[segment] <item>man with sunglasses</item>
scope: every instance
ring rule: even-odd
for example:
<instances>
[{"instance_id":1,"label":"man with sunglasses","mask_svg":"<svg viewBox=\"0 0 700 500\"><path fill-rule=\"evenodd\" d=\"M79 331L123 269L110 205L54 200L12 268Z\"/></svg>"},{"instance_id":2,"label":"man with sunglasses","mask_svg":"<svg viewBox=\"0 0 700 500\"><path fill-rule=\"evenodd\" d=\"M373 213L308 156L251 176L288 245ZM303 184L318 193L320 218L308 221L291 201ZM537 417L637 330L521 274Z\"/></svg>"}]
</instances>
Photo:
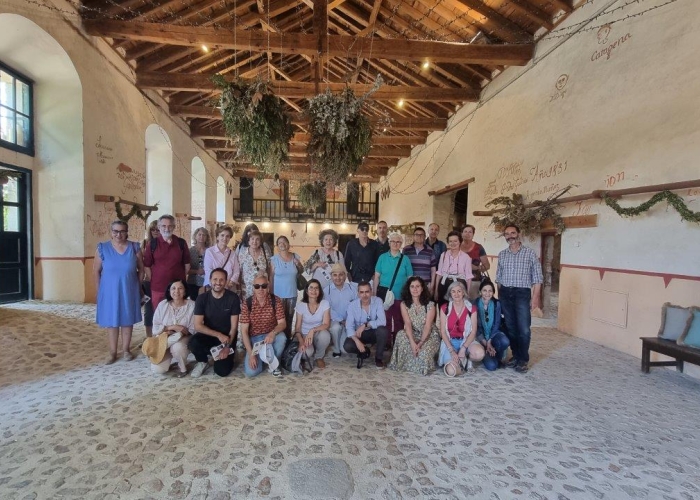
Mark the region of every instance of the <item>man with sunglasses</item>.
<instances>
[{"instance_id":1,"label":"man with sunglasses","mask_svg":"<svg viewBox=\"0 0 700 500\"><path fill-rule=\"evenodd\" d=\"M286 323L283 304L281 299L271 293L267 276L261 272L253 281L253 296L246 299L242 305L240 320L240 329L242 337L242 341L246 351L244 370L246 377L254 377L261 373L263 365L259 351L271 343L275 358L279 360L285 347L286 339L285 333ZM280 368L271 366L271 372L273 376L278 377L281 373ZM260 346L261 341L264 345Z\"/></svg>"},{"instance_id":2,"label":"man with sunglasses","mask_svg":"<svg viewBox=\"0 0 700 500\"><path fill-rule=\"evenodd\" d=\"M345 250L344 257L345 267L347 271L349 280L355 283L359 283L365 281L370 282L373 276L376 263L380 252L380 248L378 243L368 237L369 225L365 222L359 222L357 230L357 238L348 242Z\"/></svg>"}]
</instances>

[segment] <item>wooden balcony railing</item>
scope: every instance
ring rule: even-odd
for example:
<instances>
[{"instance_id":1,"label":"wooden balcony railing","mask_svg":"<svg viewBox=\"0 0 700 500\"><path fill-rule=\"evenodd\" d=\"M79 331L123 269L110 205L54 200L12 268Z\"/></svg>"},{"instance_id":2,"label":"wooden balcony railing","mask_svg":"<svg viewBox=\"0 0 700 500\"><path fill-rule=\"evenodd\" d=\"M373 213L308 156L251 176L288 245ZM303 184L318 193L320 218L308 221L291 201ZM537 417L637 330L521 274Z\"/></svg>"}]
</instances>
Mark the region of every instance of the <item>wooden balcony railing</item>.
<instances>
[{"instance_id":1,"label":"wooden balcony railing","mask_svg":"<svg viewBox=\"0 0 700 500\"><path fill-rule=\"evenodd\" d=\"M302 208L298 201L271 200L257 199L252 200L252 212L250 202L241 204L240 198L233 198L233 215L234 219L248 218L258 222L263 220L273 222L286 221L293 222L297 221L304 222L309 220L341 223L346 222L357 222L361 221L376 222L378 211L376 202L358 202L348 210L348 203L344 201L327 201L314 213Z\"/></svg>"}]
</instances>

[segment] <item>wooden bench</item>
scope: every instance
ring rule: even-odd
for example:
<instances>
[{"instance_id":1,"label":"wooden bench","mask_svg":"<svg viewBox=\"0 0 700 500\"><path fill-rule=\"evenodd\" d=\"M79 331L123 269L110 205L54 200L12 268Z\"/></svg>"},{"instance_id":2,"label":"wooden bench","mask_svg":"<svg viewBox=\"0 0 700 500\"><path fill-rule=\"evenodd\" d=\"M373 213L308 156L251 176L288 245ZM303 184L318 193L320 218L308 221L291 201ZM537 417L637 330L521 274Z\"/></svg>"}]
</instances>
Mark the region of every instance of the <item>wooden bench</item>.
<instances>
[{"instance_id":1,"label":"wooden bench","mask_svg":"<svg viewBox=\"0 0 700 500\"><path fill-rule=\"evenodd\" d=\"M657 337L641 337L643 344L642 349L641 370L645 373L649 373L651 366L676 366L677 371L682 373L685 361L693 364L700 365L700 349L678 344L674 341L664 339ZM675 358L677 361L662 361L650 362L650 355L651 351L657 352L664 355Z\"/></svg>"}]
</instances>

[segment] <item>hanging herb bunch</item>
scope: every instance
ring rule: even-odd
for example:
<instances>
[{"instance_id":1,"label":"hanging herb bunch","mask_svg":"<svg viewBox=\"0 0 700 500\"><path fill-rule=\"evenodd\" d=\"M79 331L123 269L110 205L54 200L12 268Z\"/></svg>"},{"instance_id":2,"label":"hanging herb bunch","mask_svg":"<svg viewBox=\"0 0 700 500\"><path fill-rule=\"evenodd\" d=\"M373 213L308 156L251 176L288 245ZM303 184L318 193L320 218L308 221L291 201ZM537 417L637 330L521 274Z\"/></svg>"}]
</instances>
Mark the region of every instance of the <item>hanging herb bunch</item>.
<instances>
[{"instance_id":1,"label":"hanging herb bunch","mask_svg":"<svg viewBox=\"0 0 700 500\"><path fill-rule=\"evenodd\" d=\"M561 234L565 229L564 220L558 212L556 200L565 194L574 186L569 185L542 201L538 201L528 204L524 202L523 195L515 193L510 197L504 196L496 198L487 203L486 207L495 211L491 221L494 226L501 227L511 224L517 225L525 236L540 232L545 221L551 222L557 234Z\"/></svg>"},{"instance_id":2,"label":"hanging herb bunch","mask_svg":"<svg viewBox=\"0 0 700 500\"><path fill-rule=\"evenodd\" d=\"M224 127L227 134L238 147L238 156L243 160L251 163L257 167L262 175L277 175L288 161L289 142L293 134L293 126L282 101L272 93L267 83L259 79L249 82L239 79L230 83L221 74L212 76L212 81L222 92L218 104L221 109Z\"/></svg>"},{"instance_id":3,"label":"hanging herb bunch","mask_svg":"<svg viewBox=\"0 0 700 500\"><path fill-rule=\"evenodd\" d=\"M297 197L300 204L304 209L311 210L315 210L325 202L325 192L326 188L324 184L319 182L312 183L307 183L300 186L298 190Z\"/></svg>"},{"instance_id":4,"label":"hanging herb bunch","mask_svg":"<svg viewBox=\"0 0 700 500\"><path fill-rule=\"evenodd\" d=\"M123 222L128 223L131 218L135 216L140 219L145 223L152 212L152 210L147 210L145 213L141 211L140 207L136 205L133 205L127 214L124 214L122 210L121 203L117 201L115 204L115 208L116 214L118 219ZM158 204L154 205L157 211Z\"/></svg>"},{"instance_id":5,"label":"hanging herb bunch","mask_svg":"<svg viewBox=\"0 0 700 500\"><path fill-rule=\"evenodd\" d=\"M335 95L329 90L310 99L306 112L309 118L310 139L307 148L308 157L314 169L329 183L336 184L347 182L348 176L356 172L372 146L372 129L368 118L361 113L365 102L379 87L384 82L379 74L371 89L361 97L356 97L353 91L347 86L340 94Z\"/></svg>"}]
</instances>

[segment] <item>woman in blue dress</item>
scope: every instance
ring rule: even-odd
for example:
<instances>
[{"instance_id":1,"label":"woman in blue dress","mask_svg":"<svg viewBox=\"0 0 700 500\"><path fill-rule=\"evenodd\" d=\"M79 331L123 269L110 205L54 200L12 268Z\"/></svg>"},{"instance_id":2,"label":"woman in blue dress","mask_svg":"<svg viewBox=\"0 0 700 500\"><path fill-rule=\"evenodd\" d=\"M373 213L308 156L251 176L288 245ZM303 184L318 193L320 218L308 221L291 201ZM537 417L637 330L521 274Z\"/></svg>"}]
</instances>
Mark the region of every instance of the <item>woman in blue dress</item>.
<instances>
[{"instance_id":1,"label":"woman in blue dress","mask_svg":"<svg viewBox=\"0 0 700 500\"><path fill-rule=\"evenodd\" d=\"M111 224L111 240L98 243L95 256L93 271L97 293L97 302L96 321L99 326L108 329L109 355L105 364L111 364L116 361L118 341L120 330L122 335L123 357L127 362L133 359L130 348L133 325L141 321L141 296L139 284L143 277L143 263L142 254L139 244L128 240L128 225L121 221L116 221Z\"/></svg>"}]
</instances>

